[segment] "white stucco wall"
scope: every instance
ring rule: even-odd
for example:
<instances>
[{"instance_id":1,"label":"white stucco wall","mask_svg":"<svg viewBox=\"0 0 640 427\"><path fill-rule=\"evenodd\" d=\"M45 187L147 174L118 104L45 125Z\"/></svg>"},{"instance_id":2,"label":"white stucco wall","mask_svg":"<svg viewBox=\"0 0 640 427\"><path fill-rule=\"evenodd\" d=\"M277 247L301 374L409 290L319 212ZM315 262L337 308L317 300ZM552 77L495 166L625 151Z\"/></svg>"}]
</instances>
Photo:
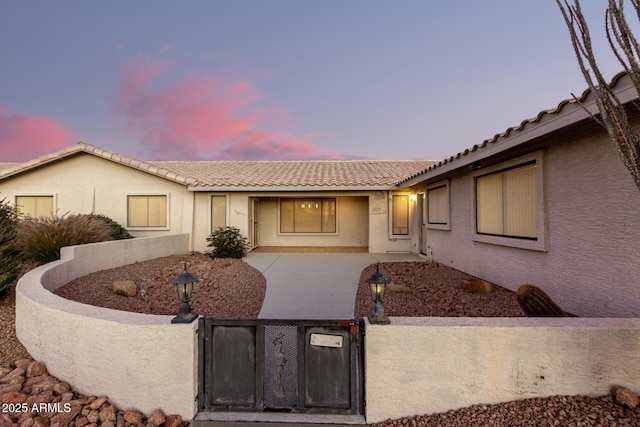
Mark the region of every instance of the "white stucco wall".
<instances>
[{"instance_id":1,"label":"white stucco wall","mask_svg":"<svg viewBox=\"0 0 640 427\"><path fill-rule=\"evenodd\" d=\"M54 197L54 210L59 216L68 213L93 213L106 215L125 227L127 226L127 195L167 195L169 220L167 228L146 230L138 229L130 231L133 236L142 237L169 234L192 233L193 195L184 186L87 153L81 153L61 161L43 166L31 171L0 181L0 199L5 198L14 203L17 196L41 195Z\"/></svg>"},{"instance_id":2,"label":"white stucco wall","mask_svg":"<svg viewBox=\"0 0 640 427\"><path fill-rule=\"evenodd\" d=\"M148 414L159 407L168 414L179 414L186 419L192 418L196 413L197 377L197 321L190 324L170 324L171 316L159 316L125 312L81 304L59 297L51 292L69 281L93 272L136 262L188 251L189 235L183 234L84 245L62 249L61 260L50 263L33 270L21 278L16 289L16 332L18 338L34 359L44 362L51 374L69 383L78 391L87 395L109 396L110 400L123 409L135 408Z\"/></svg>"},{"instance_id":3,"label":"white stucco wall","mask_svg":"<svg viewBox=\"0 0 640 427\"><path fill-rule=\"evenodd\" d=\"M529 250L472 241L474 231L473 178L468 169L461 175L454 176L450 181L451 231L428 229L427 234L428 254L432 255L433 260L513 290L526 282L541 286L563 309L581 316L598 317L640 317L640 288L637 281L640 275L640 192L603 132L599 132L578 142L567 139L544 150L544 184L548 251Z\"/></svg>"},{"instance_id":4,"label":"white stucco wall","mask_svg":"<svg viewBox=\"0 0 640 427\"><path fill-rule=\"evenodd\" d=\"M391 318L391 325L366 325L365 352L366 421L370 423L409 416L444 412L477 404L489 404L535 397L546 397L556 395L580 395L600 396L608 394L611 385L622 385L638 391L640 383L640 319L591 319L467 318Z\"/></svg>"}]
</instances>

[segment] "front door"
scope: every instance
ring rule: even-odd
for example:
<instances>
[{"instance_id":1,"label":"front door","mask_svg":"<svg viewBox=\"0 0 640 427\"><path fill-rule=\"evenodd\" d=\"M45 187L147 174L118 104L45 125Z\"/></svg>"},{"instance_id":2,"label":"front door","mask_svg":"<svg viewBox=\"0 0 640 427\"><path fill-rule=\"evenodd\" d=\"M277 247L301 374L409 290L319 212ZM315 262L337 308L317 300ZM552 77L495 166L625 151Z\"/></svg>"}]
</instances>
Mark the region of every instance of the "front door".
<instances>
[{"instance_id":1,"label":"front door","mask_svg":"<svg viewBox=\"0 0 640 427\"><path fill-rule=\"evenodd\" d=\"M426 227L427 223L426 212L426 196L423 192L419 194L418 203L419 229L419 249L421 254L427 254L427 248L426 235L427 231Z\"/></svg>"},{"instance_id":2,"label":"front door","mask_svg":"<svg viewBox=\"0 0 640 427\"><path fill-rule=\"evenodd\" d=\"M259 245L259 199L255 198L250 198L250 222L249 226L251 235L250 240L251 249L256 249Z\"/></svg>"}]
</instances>

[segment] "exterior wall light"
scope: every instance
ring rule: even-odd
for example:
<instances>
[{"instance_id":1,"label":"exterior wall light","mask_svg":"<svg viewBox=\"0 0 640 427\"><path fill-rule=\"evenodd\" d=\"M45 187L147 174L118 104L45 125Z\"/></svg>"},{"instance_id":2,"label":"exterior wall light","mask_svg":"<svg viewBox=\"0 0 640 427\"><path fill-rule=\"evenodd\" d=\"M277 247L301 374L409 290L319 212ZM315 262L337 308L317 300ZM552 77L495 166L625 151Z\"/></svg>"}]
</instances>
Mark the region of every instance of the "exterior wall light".
<instances>
[{"instance_id":1,"label":"exterior wall light","mask_svg":"<svg viewBox=\"0 0 640 427\"><path fill-rule=\"evenodd\" d=\"M389 280L385 278L379 270L379 262L376 266L376 272L368 279L365 282L369 284L374 306L372 315L368 317L371 324L390 324L390 321L384 312L383 304L386 287L390 282Z\"/></svg>"},{"instance_id":2,"label":"exterior wall light","mask_svg":"<svg viewBox=\"0 0 640 427\"><path fill-rule=\"evenodd\" d=\"M178 316L172 319L170 323L191 323L199 316L196 314L191 312L191 308L189 303L191 298L194 283L198 282L200 280L188 272L186 268L186 263L185 261L183 273L182 271L177 278L172 281L172 282L176 287L179 298L181 302Z\"/></svg>"}]
</instances>

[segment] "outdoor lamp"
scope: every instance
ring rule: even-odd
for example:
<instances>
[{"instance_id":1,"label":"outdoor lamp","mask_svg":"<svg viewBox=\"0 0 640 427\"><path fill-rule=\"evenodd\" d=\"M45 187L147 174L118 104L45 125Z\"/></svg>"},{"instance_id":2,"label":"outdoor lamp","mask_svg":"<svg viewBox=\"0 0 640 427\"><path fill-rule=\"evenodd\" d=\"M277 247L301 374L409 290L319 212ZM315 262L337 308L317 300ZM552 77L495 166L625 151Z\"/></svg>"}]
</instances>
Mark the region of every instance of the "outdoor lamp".
<instances>
[{"instance_id":1,"label":"outdoor lamp","mask_svg":"<svg viewBox=\"0 0 640 427\"><path fill-rule=\"evenodd\" d=\"M370 287L372 298L374 303L373 314L367 318L373 324L389 324L390 322L388 318L384 313L383 303L386 286L391 282L381 274L379 270L379 262L376 266L376 271L370 278L366 280Z\"/></svg>"},{"instance_id":2,"label":"outdoor lamp","mask_svg":"<svg viewBox=\"0 0 640 427\"><path fill-rule=\"evenodd\" d=\"M186 261L184 264L184 270L172 282L176 287L179 298L181 302L178 316L172 319L170 323L190 323L198 317L198 315L191 312L191 308L189 302L191 298L194 283L198 282L200 280L188 272L186 268Z\"/></svg>"}]
</instances>

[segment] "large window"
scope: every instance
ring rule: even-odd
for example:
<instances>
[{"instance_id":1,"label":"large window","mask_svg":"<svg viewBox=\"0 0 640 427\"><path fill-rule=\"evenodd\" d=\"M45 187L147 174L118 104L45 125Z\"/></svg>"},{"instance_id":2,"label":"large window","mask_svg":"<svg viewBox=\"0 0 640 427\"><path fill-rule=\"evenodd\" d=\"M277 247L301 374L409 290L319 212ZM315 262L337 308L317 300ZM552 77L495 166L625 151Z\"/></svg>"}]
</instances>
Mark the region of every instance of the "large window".
<instances>
[{"instance_id":1,"label":"large window","mask_svg":"<svg viewBox=\"0 0 640 427\"><path fill-rule=\"evenodd\" d=\"M20 214L33 218L53 217L53 212L54 200L53 196L16 196L16 205Z\"/></svg>"},{"instance_id":2,"label":"large window","mask_svg":"<svg viewBox=\"0 0 640 427\"><path fill-rule=\"evenodd\" d=\"M307 199L280 199L280 233L336 233L336 199L332 198L309 198Z\"/></svg>"},{"instance_id":3,"label":"large window","mask_svg":"<svg viewBox=\"0 0 640 427\"><path fill-rule=\"evenodd\" d=\"M537 183L536 172L538 167L535 161L486 175L476 177L476 219L477 233L482 234L536 240L538 231Z\"/></svg>"},{"instance_id":4,"label":"large window","mask_svg":"<svg viewBox=\"0 0 640 427\"><path fill-rule=\"evenodd\" d=\"M409 235L409 195L393 195L392 198L393 213L392 226L392 235Z\"/></svg>"},{"instance_id":5,"label":"large window","mask_svg":"<svg viewBox=\"0 0 640 427\"><path fill-rule=\"evenodd\" d=\"M441 184L427 189L427 223L430 225L447 225L449 222L449 199L448 186L445 184Z\"/></svg>"},{"instance_id":6,"label":"large window","mask_svg":"<svg viewBox=\"0 0 640 427\"><path fill-rule=\"evenodd\" d=\"M211 224L212 232L219 228L223 228L226 227L226 196L222 195L213 195L211 201Z\"/></svg>"},{"instance_id":7,"label":"large window","mask_svg":"<svg viewBox=\"0 0 640 427\"><path fill-rule=\"evenodd\" d=\"M127 205L128 227L167 227L167 195L137 195L127 197Z\"/></svg>"}]
</instances>

